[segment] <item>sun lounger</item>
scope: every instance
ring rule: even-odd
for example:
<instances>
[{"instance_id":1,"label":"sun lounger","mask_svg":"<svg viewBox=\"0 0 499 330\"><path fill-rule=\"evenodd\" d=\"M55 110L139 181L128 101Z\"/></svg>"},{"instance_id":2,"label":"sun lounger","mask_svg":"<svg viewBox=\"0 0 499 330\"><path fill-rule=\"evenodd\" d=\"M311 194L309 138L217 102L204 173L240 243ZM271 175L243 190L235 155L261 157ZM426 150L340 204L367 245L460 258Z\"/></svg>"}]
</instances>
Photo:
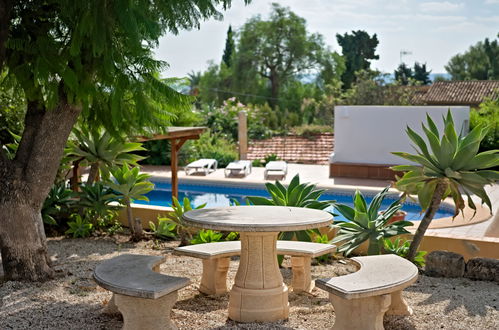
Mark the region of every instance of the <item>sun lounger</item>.
<instances>
[{"instance_id":1,"label":"sun lounger","mask_svg":"<svg viewBox=\"0 0 499 330\"><path fill-rule=\"evenodd\" d=\"M212 171L216 171L218 163L215 159L199 159L187 165L185 168L186 175L189 175L196 172L200 170L204 171L205 175L209 174L211 170Z\"/></svg>"},{"instance_id":2,"label":"sun lounger","mask_svg":"<svg viewBox=\"0 0 499 330\"><path fill-rule=\"evenodd\" d=\"M243 176L246 176L250 174L252 169L252 162L248 160L237 160L239 161L235 161L228 164L224 171L226 178L230 175L239 174L243 174Z\"/></svg>"},{"instance_id":3,"label":"sun lounger","mask_svg":"<svg viewBox=\"0 0 499 330\"><path fill-rule=\"evenodd\" d=\"M287 174L287 163L284 161L271 161L266 164L264 173L264 177L265 181L267 179L269 174L274 175L282 175L282 179L286 179L285 178Z\"/></svg>"}]
</instances>

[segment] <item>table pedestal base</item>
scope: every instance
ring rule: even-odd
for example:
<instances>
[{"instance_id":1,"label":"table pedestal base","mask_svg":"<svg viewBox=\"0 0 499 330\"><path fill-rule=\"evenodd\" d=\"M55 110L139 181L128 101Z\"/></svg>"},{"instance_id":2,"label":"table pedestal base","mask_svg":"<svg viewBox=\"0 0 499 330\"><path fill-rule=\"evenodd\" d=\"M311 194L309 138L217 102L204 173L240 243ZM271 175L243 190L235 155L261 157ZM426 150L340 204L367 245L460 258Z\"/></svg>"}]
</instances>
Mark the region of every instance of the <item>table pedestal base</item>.
<instances>
[{"instance_id":1,"label":"table pedestal base","mask_svg":"<svg viewBox=\"0 0 499 330\"><path fill-rule=\"evenodd\" d=\"M289 313L288 292L288 286L284 285L277 288L263 290L259 289L246 289L237 287L233 287L230 295L229 310L229 318L236 321L243 322L272 322L288 318Z\"/></svg>"},{"instance_id":2,"label":"table pedestal base","mask_svg":"<svg viewBox=\"0 0 499 330\"><path fill-rule=\"evenodd\" d=\"M278 232L241 232L241 256L238 271L236 275L235 282L230 294L229 307L229 318L236 321L243 322L269 322L286 319L289 313L288 292L287 286L283 284L282 276L279 270L277 260L276 245Z\"/></svg>"}]
</instances>

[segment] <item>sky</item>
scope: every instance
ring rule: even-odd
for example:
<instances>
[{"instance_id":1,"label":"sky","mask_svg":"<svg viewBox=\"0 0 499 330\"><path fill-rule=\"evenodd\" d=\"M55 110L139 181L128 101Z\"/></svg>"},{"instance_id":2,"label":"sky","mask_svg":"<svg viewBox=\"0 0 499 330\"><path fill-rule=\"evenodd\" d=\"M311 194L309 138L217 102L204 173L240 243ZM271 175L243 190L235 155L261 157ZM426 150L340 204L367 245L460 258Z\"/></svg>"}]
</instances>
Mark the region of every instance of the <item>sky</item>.
<instances>
[{"instance_id":1,"label":"sky","mask_svg":"<svg viewBox=\"0 0 499 330\"><path fill-rule=\"evenodd\" d=\"M166 61L169 65L169 69L163 72L164 77L182 77L193 71L202 71L206 69L210 60L220 63L225 43L226 33L230 24L237 31L249 18L260 14L264 19L269 16L272 1L288 7L298 15L306 19L309 32L322 34L326 43L333 50L341 53L341 49L336 41L336 33L342 34L354 30L364 30L371 34L377 33L379 42L377 53L381 59L372 62L371 67L391 74L400 62L400 52L403 50L412 53L403 56L402 60L411 65L415 62L426 63L433 73L445 73L444 66L453 55L464 52L472 45L486 38L495 39L499 30L499 0L473 0L441 1L394 0L254 0L248 5L244 5L244 0L232 0L232 7L223 13L224 18L220 21L213 19L202 22L199 30L182 31L177 35L167 35L160 39L159 46L155 51L156 58Z\"/></svg>"}]
</instances>

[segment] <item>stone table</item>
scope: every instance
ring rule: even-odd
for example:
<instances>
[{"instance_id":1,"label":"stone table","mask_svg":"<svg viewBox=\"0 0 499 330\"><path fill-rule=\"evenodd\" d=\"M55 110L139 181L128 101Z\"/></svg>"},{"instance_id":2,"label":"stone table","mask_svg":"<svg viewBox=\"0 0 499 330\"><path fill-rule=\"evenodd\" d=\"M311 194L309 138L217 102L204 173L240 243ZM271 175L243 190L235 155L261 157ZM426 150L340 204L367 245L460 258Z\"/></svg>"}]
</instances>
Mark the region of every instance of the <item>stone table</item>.
<instances>
[{"instance_id":1,"label":"stone table","mask_svg":"<svg viewBox=\"0 0 499 330\"><path fill-rule=\"evenodd\" d=\"M241 247L241 254L240 261L234 284L230 293L229 308L229 318L241 322L270 322L288 318L289 313L288 290L284 283L278 266L276 248L277 237L280 231L295 231L322 227L331 223L332 215L326 211L305 208L278 206L234 206L232 207L207 208L188 211L183 216L185 223L192 226L221 231L236 231L240 233Z\"/></svg>"}]
</instances>

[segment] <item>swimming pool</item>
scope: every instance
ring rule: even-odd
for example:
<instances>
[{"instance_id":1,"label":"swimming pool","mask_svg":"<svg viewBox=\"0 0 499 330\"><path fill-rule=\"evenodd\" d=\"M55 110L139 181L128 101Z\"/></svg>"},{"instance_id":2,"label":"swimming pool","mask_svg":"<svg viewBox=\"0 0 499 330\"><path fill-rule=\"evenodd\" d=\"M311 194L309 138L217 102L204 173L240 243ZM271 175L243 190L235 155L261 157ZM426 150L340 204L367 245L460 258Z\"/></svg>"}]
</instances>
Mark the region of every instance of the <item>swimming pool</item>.
<instances>
[{"instance_id":1,"label":"swimming pool","mask_svg":"<svg viewBox=\"0 0 499 330\"><path fill-rule=\"evenodd\" d=\"M242 204L246 204L246 196L255 196L270 197L265 189L224 186L219 185L179 184L179 200L182 201L184 197L188 197L192 204L196 206L206 203L208 207L212 207L229 206L233 198ZM136 201L133 203L140 204L163 206L171 206L171 183L155 182L155 189L146 195L150 200L149 202L143 201ZM405 202L402 209L407 212L406 220L414 221L418 221L422 219L421 209L418 204L411 202ZM321 196L320 200L334 200L340 203L353 206L352 199L352 194L336 193L326 193ZM437 212L434 218L441 218L453 216L453 209L446 207L441 207ZM382 205L381 210L386 209L395 199L387 197ZM373 196L365 195L366 199L369 204ZM338 220L345 220L340 214L334 218Z\"/></svg>"}]
</instances>

